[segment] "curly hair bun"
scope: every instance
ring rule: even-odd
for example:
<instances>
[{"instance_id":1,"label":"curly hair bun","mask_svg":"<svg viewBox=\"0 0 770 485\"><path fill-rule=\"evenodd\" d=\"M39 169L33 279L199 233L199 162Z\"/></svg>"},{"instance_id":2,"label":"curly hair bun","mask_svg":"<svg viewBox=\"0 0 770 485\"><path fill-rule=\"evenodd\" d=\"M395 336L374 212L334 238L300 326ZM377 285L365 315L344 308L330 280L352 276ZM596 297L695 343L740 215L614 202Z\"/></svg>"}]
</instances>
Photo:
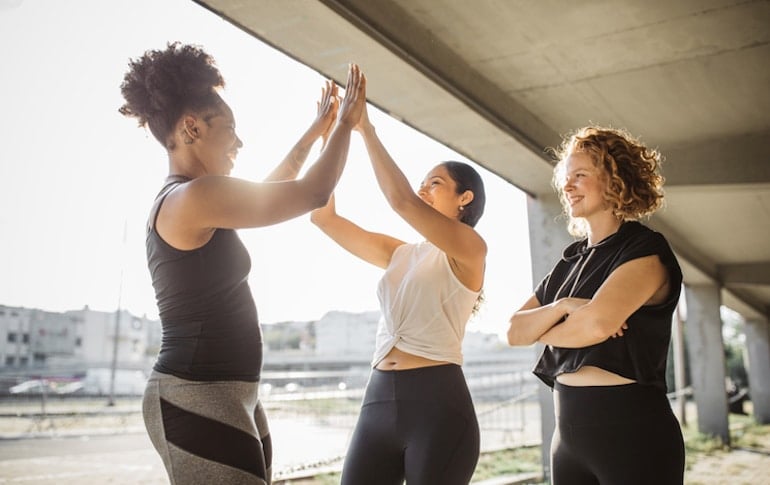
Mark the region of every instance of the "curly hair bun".
<instances>
[{"instance_id":1,"label":"curly hair bun","mask_svg":"<svg viewBox=\"0 0 770 485\"><path fill-rule=\"evenodd\" d=\"M173 42L168 44L165 50L148 50L140 57L129 61L129 68L120 87L126 103L118 109L121 114L138 119L139 126L147 126L158 141L165 145L170 134L179 118L188 110L197 111L217 104L219 100L216 90L224 87L224 80L215 64L214 59L200 47Z\"/></svg>"}]
</instances>

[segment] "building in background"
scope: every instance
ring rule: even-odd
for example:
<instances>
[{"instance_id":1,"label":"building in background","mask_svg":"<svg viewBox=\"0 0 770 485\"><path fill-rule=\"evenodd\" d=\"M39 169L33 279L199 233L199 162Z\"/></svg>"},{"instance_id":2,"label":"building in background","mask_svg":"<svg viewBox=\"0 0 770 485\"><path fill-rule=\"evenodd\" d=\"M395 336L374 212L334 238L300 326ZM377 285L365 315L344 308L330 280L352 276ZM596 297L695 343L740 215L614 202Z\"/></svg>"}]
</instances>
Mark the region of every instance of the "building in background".
<instances>
[{"instance_id":1,"label":"building in background","mask_svg":"<svg viewBox=\"0 0 770 485\"><path fill-rule=\"evenodd\" d=\"M136 316L124 310L119 313L95 311L88 308L61 313L18 307L0 306L0 368L4 373L25 374L44 374L49 371L79 374L90 368L109 368L112 364L114 351L117 347L116 367L121 368L146 370L153 362L160 344L161 327L158 321ZM119 329L116 340L116 322Z\"/></svg>"},{"instance_id":2,"label":"building in background","mask_svg":"<svg viewBox=\"0 0 770 485\"><path fill-rule=\"evenodd\" d=\"M320 356L345 356L349 358L361 357L366 363L370 360L375 348L375 341L377 326L380 316L380 311L353 313L338 311L332 311L325 314L315 325L315 355Z\"/></svg>"}]
</instances>

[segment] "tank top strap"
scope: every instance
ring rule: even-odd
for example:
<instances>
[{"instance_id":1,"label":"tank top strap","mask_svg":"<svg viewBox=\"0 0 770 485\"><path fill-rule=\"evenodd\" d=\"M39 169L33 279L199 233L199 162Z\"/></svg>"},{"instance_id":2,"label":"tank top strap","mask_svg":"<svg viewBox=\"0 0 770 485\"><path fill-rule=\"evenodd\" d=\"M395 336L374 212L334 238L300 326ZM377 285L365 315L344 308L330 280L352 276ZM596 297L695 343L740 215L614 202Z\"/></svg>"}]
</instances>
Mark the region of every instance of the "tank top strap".
<instances>
[{"instance_id":1,"label":"tank top strap","mask_svg":"<svg viewBox=\"0 0 770 485\"><path fill-rule=\"evenodd\" d=\"M156 196L155 200L151 209L147 224L147 231L148 233L154 229L156 221L161 205L170 192L183 183L190 181L191 179L185 176L177 175L171 175L166 180L165 184Z\"/></svg>"}]
</instances>

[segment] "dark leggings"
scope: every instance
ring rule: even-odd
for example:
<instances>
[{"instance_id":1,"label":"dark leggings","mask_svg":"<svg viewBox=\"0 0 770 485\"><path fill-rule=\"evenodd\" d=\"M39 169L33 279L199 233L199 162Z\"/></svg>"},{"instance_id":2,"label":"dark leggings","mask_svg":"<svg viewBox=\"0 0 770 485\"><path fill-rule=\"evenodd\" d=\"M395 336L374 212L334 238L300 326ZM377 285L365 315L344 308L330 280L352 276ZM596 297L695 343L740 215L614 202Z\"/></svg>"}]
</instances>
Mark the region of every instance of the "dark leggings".
<instances>
[{"instance_id":1,"label":"dark leggings","mask_svg":"<svg viewBox=\"0 0 770 485\"><path fill-rule=\"evenodd\" d=\"M470 394L460 366L450 364L400 371L384 371L373 369L364 397L361 411L344 464L341 485L398 485L406 479L408 485L465 485L469 483L478 460L480 443L479 428Z\"/></svg>"},{"instance_id":2,"label":"dark leggings","mask_svg":"<svg viewBox=\"0 0 770 485\"><path fill-rule=\"evenodd\" d=\"M556 382L554 389L556 423L551 446L551 473L553 485L682 485L684 471L684 446L680 426L663 391L653 387L636 384L611 386L571 387Z\"/></svg>"}]
</instances>

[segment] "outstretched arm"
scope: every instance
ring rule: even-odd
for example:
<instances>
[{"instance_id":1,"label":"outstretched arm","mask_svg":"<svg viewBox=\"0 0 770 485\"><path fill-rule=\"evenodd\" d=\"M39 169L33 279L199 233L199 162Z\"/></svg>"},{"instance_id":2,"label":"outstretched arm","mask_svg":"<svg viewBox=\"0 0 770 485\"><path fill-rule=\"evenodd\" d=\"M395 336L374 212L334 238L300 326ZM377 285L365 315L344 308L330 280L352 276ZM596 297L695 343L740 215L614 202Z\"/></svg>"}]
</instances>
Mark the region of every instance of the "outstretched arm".
<instances>
[{"instance_id":1,"label":"outstretched arm","mask_svg":"<svg viewBox=\"0 0 770 485\"><path fill-rule=\"evenodd\" d=\"M168 196L158 217L163 237L173 239L179 249L198 247L208 239L215 228L240 228L266 226L293 218L325 204L339 179L347 158L351 131L360 117L365 101L365 78L356 65L351 65L348 75L346 92L339 109L337 123L316 163L311 166L303 177L296 180L256 183L231 177L219 176L202 176L182 185Z\"/></svg>"},{"instance_id":2,"label":"outstretched arm","mask_svg":"<svg viewBox=\"0 0 770 485\"><path fill-rule=\"evenodd\" d=\"M465 286L475 290L480 289L483 283L484 266L487 250L486 244L479 234L471 227L453 218L447 217L423 201L410 185L403 173L394 162L377 135L374 127L370 122L365 108L356 129L362 134L375 174L379 186L391 207L409 224L429 241L445 252L452 262L455 273Z\"/></svg>"},{"instance_id":3,"label":"outstretched arm","mask_svg":"<svg viewBox=\"0 0 770 485\"><path fill-rule=\"evenodd\" d=\"M338 86L331 81L326 81L321 94L321 98L317 105L317 116L309 127L293 147L284 159L263 181L268 182L290 180L296 179L312 147L318 138L325 135L328 137L334 124L339 106L339 99L337 95Z\"/></svg>"},{"instance_id":4,"label":"outstretched arm","mask_svg":"<svg viewBox=\"0 0 770 485\"><path fill-rule=\"evenodd\" d=\"M386 235L367 231L349 220L338 215L336 211L335 198L333 193L327 205L311 212L311 221L327 235L350 253L376 266L383 268L387 267L396 248L404 243L399 240Z\"/></svg>"}]
</instances>

